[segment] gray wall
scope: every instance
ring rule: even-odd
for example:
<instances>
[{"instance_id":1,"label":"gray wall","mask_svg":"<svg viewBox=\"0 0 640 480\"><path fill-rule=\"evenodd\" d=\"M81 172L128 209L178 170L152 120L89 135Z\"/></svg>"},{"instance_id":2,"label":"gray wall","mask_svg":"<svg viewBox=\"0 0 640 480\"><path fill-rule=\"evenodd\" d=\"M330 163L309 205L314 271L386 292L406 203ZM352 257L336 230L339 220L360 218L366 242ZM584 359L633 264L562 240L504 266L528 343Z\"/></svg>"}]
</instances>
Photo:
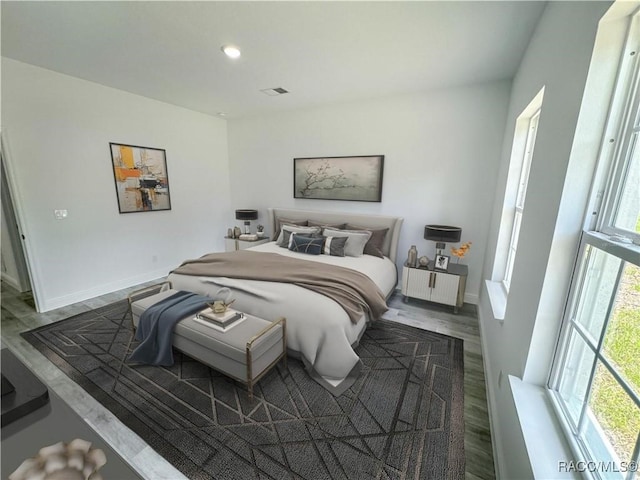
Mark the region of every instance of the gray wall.
<instances>
[{"instance_id":1,"label":"gray wall","mask_svg":"<svg viewBox=\"0 0 640 480\"><path fill-rule=\"evenodd\" d=\"M481 290L479 312L492 424L492 433L502 478L530 478L532 473L506 375L523 378L528 361L533 361L529 355L536 327L544 323L545 337L538 340L547 344L544 361L544 374L535 377L539 384L544 384L562 315L561 302L552 313L541 300L544 282L559 273L549 261L555 233L563 226L558 224L561 199L572 179L567 177L569 162L598 22L611 2L550 2L544 12L513 83L498 179L499 190L495 197L482 278L492 279L507 173L516 118L544 85L545 93L531 171L516 261L504 321L495 320L485 288ZM563 211L564 216L577 220L578 230L584 214L584 203L575 203ZM555 293L557 298L564 296L568 285L570 269L564 269L562 278L552 278L560 287ZM568 254L575 254L576 238L575 229ZM501 371L505 381L497 383ZM539 316L545 310L545 319Z\"/></svg>"},{"instance_id":2,"label":"gray wall","mask_svg":"<svg viewBox=\"0 0 640 480\"><path fill-rule=\"evenodd\" d=\"M183 260L224 247L223 240L230 214L226 121L12 60L2 58L2 130L7 164L16 187L16 204L20 211L30 251L32 280L41 310L49 310L163 276ZM108 142L114 142L166 149L172 207L170 211L119 214ZM60 221L54 218L54 209L68 209L68 218Z\"/></svg>"},{"instance_id":3,"label":"gray wall","mask_svg":"<svg viewBox=\"0 0 640 480\"><path fill-rule=\"evenodd\" d=\"M481 277L481 270L496 182L510 87L510 82L495 82L366 101L229 121L229 154L233 207L259 208L263 216L267 206L293 208L398 215L405 218L401 234L397 264L400 269L411 245L416 245L420 256L434 257L435 244L423 239L424 225L429 223L452 224L462 227L462 241L473 241L473 246L464 261L470 266L465 301L477 303ZM385 154L382 203L293 199L293 157L364 155Z\"/></svg>"}]
</instances>

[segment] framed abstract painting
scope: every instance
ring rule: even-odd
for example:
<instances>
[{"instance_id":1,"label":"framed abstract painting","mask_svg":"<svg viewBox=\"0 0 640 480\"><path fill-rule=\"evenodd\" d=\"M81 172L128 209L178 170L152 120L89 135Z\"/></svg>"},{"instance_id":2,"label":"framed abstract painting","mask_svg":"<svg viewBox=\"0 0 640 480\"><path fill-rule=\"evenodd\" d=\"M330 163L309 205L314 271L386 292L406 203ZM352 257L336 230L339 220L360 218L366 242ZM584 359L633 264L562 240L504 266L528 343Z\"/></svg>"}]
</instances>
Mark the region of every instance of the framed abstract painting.
<instances>
[{"instance_id":1,"label":"framed abstract painting","mask_svg":"<svg viewBox=\"0 0 640 480\"><path fill-rule=\"evenodd\" d=\"M165 150L156 148L145 147L114 143L110 143L111 156L118 203L120 213L127 213L166 210L171 210L168 175Z\"/></svg>"}]
</instances>

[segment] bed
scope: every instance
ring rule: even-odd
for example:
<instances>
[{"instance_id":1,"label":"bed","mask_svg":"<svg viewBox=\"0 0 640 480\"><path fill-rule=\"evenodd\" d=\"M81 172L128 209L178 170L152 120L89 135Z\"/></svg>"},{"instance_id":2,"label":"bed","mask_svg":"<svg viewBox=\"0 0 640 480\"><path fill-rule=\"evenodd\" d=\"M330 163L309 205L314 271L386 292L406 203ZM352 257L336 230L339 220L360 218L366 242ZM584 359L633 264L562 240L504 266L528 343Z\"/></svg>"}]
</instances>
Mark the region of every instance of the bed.
<instances>
[{"instance_id":1,"label":"bed","mask_svg":"<svg viewBox=\"0 0 640 480\"><path fill-rule=\"evenodd\" d=\"M301 359L312 377L335 395L339 395L350 386L357 377L361 364L354 349L370 321L375 320L365 313L354 319L353 312L348 313L340 304L330 297L288 282L286 277L276 281L253 280L212 275L182 274L174 271L168 277L174 288L214 296L222 286L229 288L235 301L234 308L271 321L283 316L287 318L287 341L288 353ZM268 210L270 228L272 239L280 230L280 224L306 220L320 224L346 224L373 229L389 229L381 246L382 258L373 255L351 256L310 255L294 252L279 246L273 241L251 248L250 252L262 252L314 262L320 270L324 268L319 264L334 265L359 272L371 280L385 299L394 292L398 277L395 262L400 231L403 219L399 217L273 208ZM233 256L235 252L221 255Z\"/></svg>"}]
</instances>

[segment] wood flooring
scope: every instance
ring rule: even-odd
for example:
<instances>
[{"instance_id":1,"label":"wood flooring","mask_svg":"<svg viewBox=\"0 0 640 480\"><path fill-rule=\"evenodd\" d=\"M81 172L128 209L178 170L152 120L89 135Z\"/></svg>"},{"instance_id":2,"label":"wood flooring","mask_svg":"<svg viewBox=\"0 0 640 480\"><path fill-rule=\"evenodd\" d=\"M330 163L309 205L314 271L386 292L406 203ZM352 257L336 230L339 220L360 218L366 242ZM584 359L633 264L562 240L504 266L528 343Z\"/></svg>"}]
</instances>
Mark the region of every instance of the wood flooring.
<instances>
[{"instance_id":1,"label":"wood flooring","mask_svg":"<svg viewBox=\"0 0 640 480\"><path fill-rule=\"evenodd\" d=\"M30 293L22 294L3 282L1 286L1 337L3 346L7 346L77 413L91 427L99 433L126 462L144 478L152 480L176 480L186 478L107 410L23 339L19 333L125 298L128 292L148 285L143 284L48 312L36 313ZM466 480L490 480L495 478L483 364L478 323L475 306L466 304L457 315L453 313L451 308L413 299L405 303L401 294L395 294L388 303L391 310L384 317L390 320L460 338L464 341L464 393Z\"/></svg>"}]
</instances>

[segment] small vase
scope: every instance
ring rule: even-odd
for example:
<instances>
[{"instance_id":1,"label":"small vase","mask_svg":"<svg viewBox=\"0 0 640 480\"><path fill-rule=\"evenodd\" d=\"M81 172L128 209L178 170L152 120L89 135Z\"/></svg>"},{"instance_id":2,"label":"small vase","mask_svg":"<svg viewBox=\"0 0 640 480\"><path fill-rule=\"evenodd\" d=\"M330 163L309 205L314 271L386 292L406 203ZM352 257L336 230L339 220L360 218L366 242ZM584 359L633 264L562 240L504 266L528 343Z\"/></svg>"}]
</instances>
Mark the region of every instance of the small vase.
<instances>
[{"instance_id":1,"label":"small vase","mask_svg":"<svg viewBox=\"0 0 640 480\"><path fill-rule=\"evenodd\" d=\"M415 245L412 245L408 252L407 266L413 268L415 268L417 265L418 254L417 249Z\"/></svg>"}]
</instances>

